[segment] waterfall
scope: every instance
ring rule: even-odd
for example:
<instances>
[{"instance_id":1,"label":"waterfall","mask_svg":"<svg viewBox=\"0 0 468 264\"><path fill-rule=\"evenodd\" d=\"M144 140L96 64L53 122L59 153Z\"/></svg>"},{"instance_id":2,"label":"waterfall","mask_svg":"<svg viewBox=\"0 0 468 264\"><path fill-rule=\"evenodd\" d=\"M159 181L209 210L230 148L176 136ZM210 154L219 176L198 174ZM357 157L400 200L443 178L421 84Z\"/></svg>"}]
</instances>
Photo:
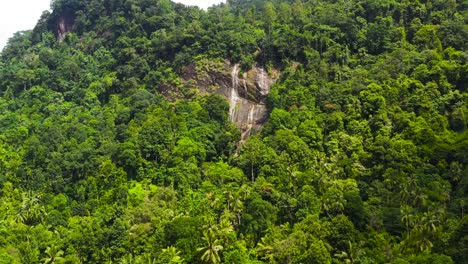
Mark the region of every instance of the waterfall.
<instances>
[{"instance_id":1,"label":"waterfall","mask_svg":"<svg viewBox=\"0 0 468 264\"><path fill-rule=\"evenodd\" d=\"M252 125L254 121L254 112L256 107L254 106L256 105L251 105L251 107L249 111L248 119L247 123L248 125Z\"/></svg>"},{"instance_id":2,"label":"waterfall","mask_svg":"<svg viewBox=\"0 0 468 264\"><path fill-rule=\"evenodd\" d=\"M231 76L232 80L231 92L230 97L230 104L229 115L230 121L235 122L235 119L239 101L240 98L237 90L238 82L238 64L235 64L232 70Z\"/></svg>"},{"instance_id":3,"label":"waterfall","mask_svg":"<svg viewBox=\"0 0 468 264\"><path fill-rule=\"evenodd\" d=\"M258 111L257 106L256 104L252 104L251 106L250 104L249 111L247 117L247 123L245 123L242 129L241 138L240 144L242 145L245 141L251 134L253 126L254 128L255 122L255 118Z\"/></svg>"},{"instance_id":4,"label":"waterfall","mask_svg":"<svg viewBox=\"0 0 468 264\"><path fill-rule=\"evenodd\" d=\"M227 84L222 90L222 94L227 97L229 104L229 120L235 124L241 131L241 139L239 143L240 145L251 135L253 131L259 131L268 114L265 103L265 98L268 94L273 80L269 77L267 72L263 68L255 67L246 72L243 73L242 77L239 77L239 73L240 69L238 64L233 64L231 72L231 85Z\"/></svg>"},{"instance_id":5,"label":"waterfall","mask_svg":"<svg viewBox=\"0 0 468 264\"><path fill-rule=\"evenodd\" d=\"M268 95L270 91L271 81L266 71L262 68L257 68L256 71L256 82L257 82L260 89L260 93L263 97L264 96Z\"/></svg>"}]
</instances>

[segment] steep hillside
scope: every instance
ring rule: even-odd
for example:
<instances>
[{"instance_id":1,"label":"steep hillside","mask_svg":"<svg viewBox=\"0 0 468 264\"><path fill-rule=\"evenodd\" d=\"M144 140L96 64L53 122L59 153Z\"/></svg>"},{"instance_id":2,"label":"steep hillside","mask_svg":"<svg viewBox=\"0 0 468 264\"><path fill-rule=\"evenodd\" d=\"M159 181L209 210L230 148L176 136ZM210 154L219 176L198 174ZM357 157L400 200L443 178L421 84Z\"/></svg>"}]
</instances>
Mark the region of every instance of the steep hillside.
<instances>
[{"instance_id":1,"label":"steep hillside","mask_svg":"<svg viewBox=\"0 0 468 264\"><path fill-rule=\"evenodd\" d=\"M468 11L466 0L375 1L371 0L274 0L231 0L207 11L162 0L54 0L51 12L44 12L34 29L15 34L0 56L0 263L413 263L468 263Z\"/></svg>"}]
</instances>

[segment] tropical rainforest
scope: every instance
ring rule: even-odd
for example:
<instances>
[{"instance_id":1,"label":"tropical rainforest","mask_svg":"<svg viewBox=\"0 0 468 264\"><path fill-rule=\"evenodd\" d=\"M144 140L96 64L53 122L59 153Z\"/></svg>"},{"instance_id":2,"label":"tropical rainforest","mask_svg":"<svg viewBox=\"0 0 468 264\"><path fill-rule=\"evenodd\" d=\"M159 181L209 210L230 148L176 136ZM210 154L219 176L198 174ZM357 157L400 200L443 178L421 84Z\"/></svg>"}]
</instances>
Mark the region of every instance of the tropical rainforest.
<instances>
[{"instance_id":1,"label":"tropical rainforest","mask_svg":"<svg viewBox=\"0 0 468 264\"><path fill-rule=\"evenodd\" d=\"M16 32L0 55L0 263L11 263L321 263L468 263L468 1L456 0L231 0L205 10L163 0L53 0L32 30ZM232 121L233 104L216 89L252 72L253 67L261 68L273 80L269 93L261 100L267 115L248 128Z\"/></svg>"}]
</instances>

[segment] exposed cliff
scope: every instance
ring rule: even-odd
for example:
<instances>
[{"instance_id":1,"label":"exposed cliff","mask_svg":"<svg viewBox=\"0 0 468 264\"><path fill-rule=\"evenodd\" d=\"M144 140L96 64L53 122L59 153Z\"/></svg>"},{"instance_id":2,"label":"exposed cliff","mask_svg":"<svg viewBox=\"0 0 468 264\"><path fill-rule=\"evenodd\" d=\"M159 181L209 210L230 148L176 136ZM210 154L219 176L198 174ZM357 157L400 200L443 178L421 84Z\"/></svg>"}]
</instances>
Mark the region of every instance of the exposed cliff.
<instances>
[{"instance_id":1,"label":"exposed cliff","mask_svg":"<svg viewBox=\"0 0 468 264\"><path fill-rule=\"evenodd\" d=\"M56 27L56 35L59 42L62 42L65 38L66 33L67 33L72 31L73 23L73 18L69 16L61 15L63 16L58 17L58 19Z\"/></svg>"},{"instance_id":2,"label":"exposed cliff","mask_svg":"<svg viewBox=\"0 0 468 264\"><path fill-rule=\"evenodd\" d=\"M241 130L242 134L241 140L244 141L253 133L259 132L268 117L268 113L265 102L268 95L278 73L270 74L262 67L258 66L253 67L247 71L242 72L238 64L234 64L227 62L209 65L204 65L203 62L196 65L192 65L186 69L184 76L185 82L194 81L202 93L218 93L227 99L230 105L229 114L230 120Z\"/></svg>"},{"instance_id":3,"label":"exposed cliff","mask_svg":"<svg viewBox=\"0 0 468 264\"><path fill-rule=\"evenodd\" d=\"M59 43L65 39L66 34L75 30L75 24L78 12L84 15L85 12L83 11L86 5L86 2L84 2L73 0L57 0L52 2L52 6L53 12L45 17L47 20L47 26L48 30L54 33Z\"/></svg>"}]
</instances>

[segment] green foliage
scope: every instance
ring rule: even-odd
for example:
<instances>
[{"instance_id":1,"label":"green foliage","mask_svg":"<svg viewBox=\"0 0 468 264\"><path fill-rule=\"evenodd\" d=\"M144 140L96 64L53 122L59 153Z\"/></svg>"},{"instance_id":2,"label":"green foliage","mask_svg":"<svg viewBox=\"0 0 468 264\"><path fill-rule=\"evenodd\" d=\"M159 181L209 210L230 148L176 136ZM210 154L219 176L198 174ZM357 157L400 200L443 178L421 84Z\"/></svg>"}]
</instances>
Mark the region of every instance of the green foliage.
<instances>
[{"instance_id":1,"label":"green foliage","mask_svg":"<svg viewBox=\"0 0 468 264\"><path fill-rule=\"evenodd\" d=\"M165 0L56 0L51 2L52 12L45 11L34 29L14 34L0 56L0 263L466 263L468 259L468 105L467 4L462 1L323 0L305 1L230 0L206 11ZM232 85L230 74L233 64L240 65L241 74L249 75L253 66L264 67L276 81L266 99L269 119L252 125L263 128L247 139L229 118L229 103L214 90Z\"/></svg>"}]
</instances>

